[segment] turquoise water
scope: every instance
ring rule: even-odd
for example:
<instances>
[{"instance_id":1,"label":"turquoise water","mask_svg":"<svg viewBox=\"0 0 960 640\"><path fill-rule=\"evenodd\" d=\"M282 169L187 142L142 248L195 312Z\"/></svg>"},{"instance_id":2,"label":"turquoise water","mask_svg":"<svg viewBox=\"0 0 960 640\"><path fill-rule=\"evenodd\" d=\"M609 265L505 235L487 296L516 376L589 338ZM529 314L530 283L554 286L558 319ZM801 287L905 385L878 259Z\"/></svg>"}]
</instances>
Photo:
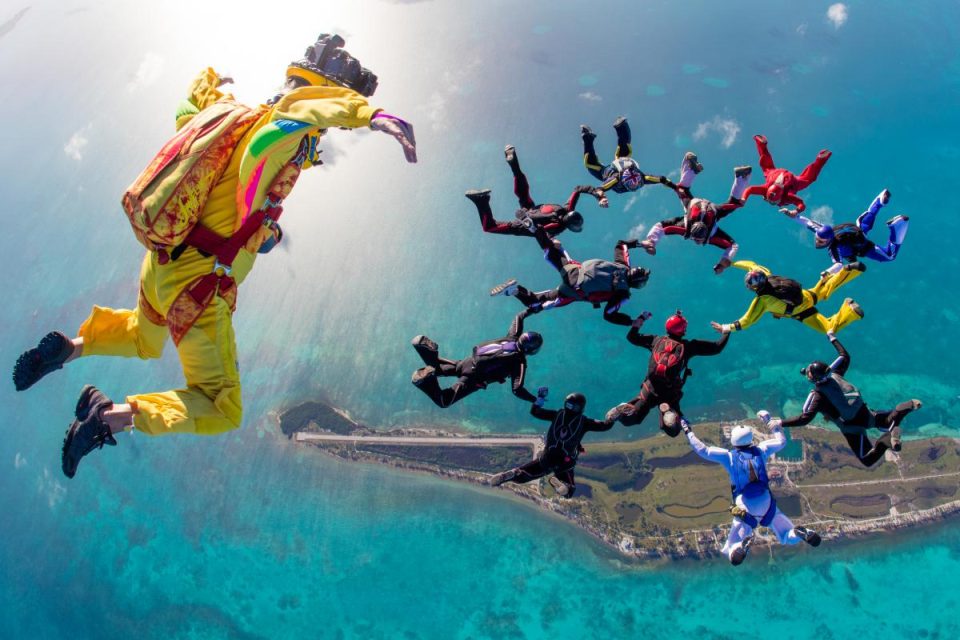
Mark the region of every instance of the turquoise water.
<instances>
[{"instance_id":1,"label":"turquoise water","mask_svg":"<svg viewBox=\"0 0 960 640\"><path fill-rule=\"evenodd\" d=\"M501 147L515 143L538 200L558 201L589 178L580 164L579 123L593 125L603 157L614 151L613 118L625 113L633 124L635 156L649 173L674 172L684 151L693 147L705 165L696 192L719 201L727 194L733 165L757 162L751 134L765 132L778 163L799 171L825 145L835 152L818 182L804 193L810 208L839 221L852 220L884 186L894 192L889 212L911 215L910 235L896 263L874 266L848 289L868 315L842 335L855 360L850 375L875 407L918 396L926 407L906 423L908 434L957 433L960 386L954 332L960 313L953 276L959 264L950 242L960 230L949 193L956 164L960 80L955 3L850 3L845 24L835 25L826 16L828 4L644 4L371 2L342 7L288 6L281 12L236 14L208 6L139 7L103 2L70 9L49 1L0 12L0 113L6 126L0 192L8 211L0 252L5 281L0 362L8 362L50 328L75 329L93 304L132 306L141 251L119 215L119 194L170 132L174 107L195 71L211 64L237 78L236 95L251 102L273 95L285 64L323 29L345 32L353 52L382 78L375 102L415 122L421 162L409 167L386 136L332 131L325 142L327 166L306 174L287 204L287 247L260 261L241 292L236 322L247 417L243 430L215 439L123 437L118 447L92 455L72 482L59 475L59 444L80 386L92 381L113 397L178 385L181 373L172 348L159 363L96 359L78 363L24 394L0 389L7 434L0 446L0 506L6 523L0 561L1 637L487 637L728 636L742 631L742 616L755 610L779 637L847 637L877 623L876 637L955 637L960 542L955 525L864 543L758 554L736 572L719 560L648 569L626 568L573 527L491 493L382 469L345 465L290 446L278 437L270 412L319 394L373 425L448 424L483 431L539 431L506 389L494 387L442 413L408 385L417 362L408 338L424 331L455 357L480 340L501 335L518 307L510 300L487 298L488 287L514 275L533 287L552 287L557 279L531 242L482 235L463 190L491 186L498 215L512 216L514 201ZM799 366L832 353L825 339L796 324L765 319L732 341L723 356L695 363L684 405L691 417L737 419L757 409L793 410L806 393ZM531 364L530 385L585 392L595 415L636 393L647 358L588 308L571 308L534 318L547 343ZM638 257L654 274L627 311L653 310L658 322L681 305L695 335L710 336L709 320L733 321L750 303L738 273L712 276L716 250L666 240L655 258ZM798 227L758 201L723 223L741 245L741 254L812 285L826 261ZM648 188L636 198L617 196L606 212L584 202L585 231L564 239L575 257L607 256L616 240L678 210L672 193ZM650 433L616 427L610 438Z\"/></svg>"}]
</instances>

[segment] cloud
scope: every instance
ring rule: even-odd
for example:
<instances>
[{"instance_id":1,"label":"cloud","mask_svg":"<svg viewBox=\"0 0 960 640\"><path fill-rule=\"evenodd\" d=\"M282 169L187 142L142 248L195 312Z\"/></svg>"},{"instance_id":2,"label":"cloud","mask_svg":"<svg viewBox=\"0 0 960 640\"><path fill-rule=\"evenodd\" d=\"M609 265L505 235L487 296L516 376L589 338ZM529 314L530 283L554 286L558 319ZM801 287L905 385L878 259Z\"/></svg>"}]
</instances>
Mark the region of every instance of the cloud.
<instances>
[{"instance_id":1,"label":"cloud","mask_svg":"<svg viewBox=\"0 0 960 640\"><path fill-rule=\"evenodd\" d=\"M628 234L626 239L641 239L646 237L646 225L642 222L637 224L629 230Z\"/></svg>"},{"instance_id":2,"label":"cloud","mask_svg":"<svg viewBox=\"0 0 960 640\"><path fill-rule=\"evenodd\" d=\"M15 456L14 465L15 469L20 469L26 466L27 462L25 458L21 452L17 452Z\"/></svg>"},{"instance_id":3,"label":"cloud","mask_svg":"<svg viewBox=\"0 0 960 640\"><path fill-rule=\"evenodd\" d=\"M64 153L69 157L77 161L82 161L84 149L89 143L87 136L92 128L92 123L89 123L88 125L74 133L64 147Z\"/></svg>"},{"instance_id":4,"label":"cloud","mask_svg":"<svg viewBox=\"0 0 960 640\"><path fill-rule=\"evenodd\" d=\"M835 3L829 7L826 14L829 21L838 29L845 24L848 18L848 6L842 3Z\"/></svg>"},{"instance_id":5,"label":"cloud","mask_svg":"<svg viewBox=\"0 0 960 640\"><path fill-rule=\"evenodd\" d=\"M474 91L474 87L470 83L470 79L474 77L481 65L481 61L478 57L470 61L461 63L455 71L448 70L444 72L442 80L438 85L444 88L430 95L424 108L433 131L440 132L450 129L449 114L448 106L451 98L458 95L468 95Z\"/></svg>"},{"instance_id":6,"label":"cloud","mask_svg":"<svg viewBox=\"0 0 960 640\"><path fill-rule=\"evenodd\" d=\"M808 27L808 23L804 22L802 23L796 27L796 32L798 35L803 36L806 34Z\"/></svg>"},{"instance_id":7,"label":"cloud","mask_svg":"<svg viewBox=\"0 0 960 640\"><path fill-rule=\"evenodd\" d=\"M582 93L577 96L589 102L598 102L602 101L602 97L599 95L591 91L587 91Z\"/></svg>"},{"instance_id":8,"label":"cloud","mask_svg":"<svg viewBox=\"0 0 960 640\"><path fill-rule=\"evenodd\" d=\"M637 193L630 194L630 196L624 206L623 211L626 212L630 210L638 201L639 197Z\"/></svg>"},{"instance_id":9,"label":"cloud","mask_svg":"<svg viewBox=\"0 0 960 640\"><path fill-rule=\"evenodd\" d=\"M151 52L146 53L135 74L133 79L128 83L127 88L128 92L133 92L142 89L155 83L159 78L162 72L164 65L164 60L158 55Z\"/></svg>"},{"instance_id":10,"label":"cloud","mask_svg":"<svg viewBox=\"0 0 960 640\"><path fill-rule=\"evenodd\" d=\"M44 468L42 476L38 477L37 486L37 491L46 498L49 507L53 509L62 502L66 495L66 487L50 472L48 468Z\"/></svg>"},{"instance_id":11,"label":"cloud","mask_svg":"<svg viewBox=\"0 0 960 640\"><path fill-rule=\"evenodd\" d=\"M712 132L716 132L722 136L721 144L725 148L729 148L734 144L742 127L734 120L717 115L711 121L700 123L697 127L693 134L693 139L698 141L703 139Z\"/></svg>"},{"instance_id":12,"label":"cloud","mask_svg":"<svg viewBox=\"0 0 960 640\"><path fill-rule=\"evenodd\" d=\"M807 217L823 224L833 225L834 210L830 206L823 205L812 210Z\"/></svg>"}]
</instances>

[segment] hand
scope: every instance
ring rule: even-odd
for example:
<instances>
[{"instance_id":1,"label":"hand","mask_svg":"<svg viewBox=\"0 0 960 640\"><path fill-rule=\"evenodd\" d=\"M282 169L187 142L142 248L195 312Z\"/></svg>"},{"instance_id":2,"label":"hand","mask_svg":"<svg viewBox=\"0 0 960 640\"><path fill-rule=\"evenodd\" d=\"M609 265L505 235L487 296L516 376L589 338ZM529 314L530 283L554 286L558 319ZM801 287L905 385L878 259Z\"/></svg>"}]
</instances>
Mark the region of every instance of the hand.
<instances>
[{"instance_id":1,"label":"hand","mask_svg":"<svg viewBox=\"0 0 960 640\"><path fill-rule=\"evenodd\" d=\"M798 209L791 209L787 207L782 207L778 210L784 214L791 218L796 218L799 213Z\"/></svg>"},{"instance_id":2,"label":"hand","mask_svg":"<svg viewBox=\"0 0 960 640\"><path fill-rule=\"evenodd\" d=\"M720 275L725 269L731 265L730 260L726 258L722 258L713 268L713 270L716 275Z\"/></svg>"},{"instance_id":3,"label":"hand","mask_svg":"<svg viewBox=\"0 0 960 640\"><path fill-rule=\"evenodd\" d=\"M417 163L416 143L412 124L401 119L383 112L378 112L371 121L370 128L377 131L381 131L394 137L402 146L406 160L410 163Z\"/></svg>"},{"instance_id":4,"label":"hand","mask_svg":"<svg viewBox=\"0 0 960 640\"><path fill-rule=\"evenodd\" d=\"M632 327L637 329L641 328L645 321L652 317L652 313L648 311L643 311L634 319L631 325Z\"/></svg>"},{"instance_id":5,"label":"hand","mask_svg":"<svg viewBox=\"0 0 960 640\"><path fill-rule=\"evenodd\" d=\"M729 329L717 322L711 321L711 327L716 331L723 334L729 333Z\"/></svg>"},{"instance_id":6,"label":"hand","mask_svg":"<svg viewBox=\"0 0 960 640\"><path fill-rule=\"evenodd\" d=\"M230 76L222 76L218 78L218 82L217 87L222 86L226 84L230 84L234 83L234 79Z\"/></svg>"},{"instance_id":7,"label":"hand","mask_svg":"<svg viewBox=\"0 0 960 640\"><path fill-rule=\"evenodd\" d=\"M608 208L609 206L609 199L605 196L601 196L598 202L598 205L602 208Z\"/></svg>"},{"instance_id":8,"label":"hand","mask_svg":"<svg viewBox=\"0 0 960 640\"><path fill-rule=\"evenodd\" d=\"M538 398L540 398L545 399L548 395L549 391L548 387L544 386L540 386L542 387L539 387L536 394Z\"/></svg>"}]
</instances>

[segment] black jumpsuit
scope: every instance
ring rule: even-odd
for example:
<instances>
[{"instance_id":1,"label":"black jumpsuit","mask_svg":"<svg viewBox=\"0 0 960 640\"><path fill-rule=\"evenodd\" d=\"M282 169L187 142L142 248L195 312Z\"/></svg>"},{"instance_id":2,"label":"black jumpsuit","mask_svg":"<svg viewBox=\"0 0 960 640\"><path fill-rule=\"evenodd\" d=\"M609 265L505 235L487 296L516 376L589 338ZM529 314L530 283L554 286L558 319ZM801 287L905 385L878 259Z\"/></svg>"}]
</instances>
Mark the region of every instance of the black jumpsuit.
<instances>
[{"instance_id":1,"label":"black jumpsuit","mask_svg":"<svg viewBox=\"0 0 960 640\"><path fill-rule=\"evenodd\" d=\"M668 378L656 375L657 363L652 352L647 377L642 384L639 394L629 402L635 408L631 415L622 415L619 421L627 427L641 423L652 409L665 402L677 415L678 419L672 427L666 427L661 420L660 428L671 437L675 437L682 431L679 418L683 415L679 405L689 359L696 356L710 356L718 354L724 349L729 338L729 333L724 334L715 342L700 340L690 340L640 333L638 328L632 327L626 337L633 344L655 352L663 341L672 341L684 345L681 361L676 369L678 373L676 377Z\"/></svg>"},{"instance_id":2,"label":"black jumpsuit","mask_svg":"<svg viewBox=\"0 0 960 640\"><path fill-rule=\"evenodd\" d=\"M415 344L414 348L427 366L433 367L438 374L424 379L418 386L438 407L445 408L492 383L501 383L511 377L513 394L525 401L532 402L537 398L524 387L526 368L526 355L519 349L519 338L523 331L523 313L515 317L506 336L479 344L474 347L470 356L458 361L440 358L438 353L421 344ZM436 376L454 376L459 378L450 388L441 389Z\"/></svg>"},{"instance_id":3,"label":"black jumpsuit","mask_svg":"<svg viewBox=\"0 0 960 640\"><path fill-rule=\"evenodd\" d=\"M829 378L812 389L807 398L800 415L783 419L783 427L797 427L809 424L819 412L838 426L856 457L864 466L869 467L881 459L885 451L891 447L891 438L890 429L899 425L905 416L917 407L912 401L905 401L900 403L892 410L878 412L869 409L863 402L854 416L846 420L842 418L841 411L822 389L824 384L831 384ZM830 365L830 372L841 378L850 366L850 355L837 339L833 337L831 341L840 356ZM872 444L866 433L867 428L874 428L887 431Z\"/></svg>"},{"instance_id":4,"label":"black jumpsuit","mask_svg":"<svg viewBox=\"0 0 960 640\"><path fill-rule=\"evenodd\" d=\"M512 481L518 483L526 483L552 472L558 479L568 487L567 498L572 497L575 490L574 468L581 450L581 441L586 433L592 431L609 431L615 423L598 421L566 409L548 410L533 404L531 408L531 414L538 419L552 421L546 435L545 448L539 457L517 468L517 474Z\"/></svg>"}]
</instances>

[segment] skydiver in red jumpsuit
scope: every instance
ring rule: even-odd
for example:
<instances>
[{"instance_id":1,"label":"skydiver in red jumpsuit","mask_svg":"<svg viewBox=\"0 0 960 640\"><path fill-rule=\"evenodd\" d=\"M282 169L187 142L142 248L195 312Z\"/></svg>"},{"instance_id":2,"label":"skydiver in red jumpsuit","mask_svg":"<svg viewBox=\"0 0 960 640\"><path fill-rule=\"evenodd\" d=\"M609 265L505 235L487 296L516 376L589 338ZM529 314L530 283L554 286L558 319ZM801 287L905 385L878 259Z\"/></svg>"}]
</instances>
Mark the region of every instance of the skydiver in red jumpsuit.
<instances>
[{"instance_id":1,"label":"skydiver in red jumpsuit","mask_svg":"<svg viewBox=\"0 0 960 640\"><path fill-rule=\"evenodd\" d=\"M805 211L805 203L796 193L813 183L831 155L830 151L826 149L821 150L814 161L806 167L800 175L796 176L788 170L776 167L767 146L767 138L762 135L755 135L754 139L758 150L760 166L764 174L765 184L748 187L742 196L745 202L751 195L762 195L767 202L779 207L784 211L794 214ZM794 205L794 210L789 209L789 205Z\"/></svg>"}]
</instances>

